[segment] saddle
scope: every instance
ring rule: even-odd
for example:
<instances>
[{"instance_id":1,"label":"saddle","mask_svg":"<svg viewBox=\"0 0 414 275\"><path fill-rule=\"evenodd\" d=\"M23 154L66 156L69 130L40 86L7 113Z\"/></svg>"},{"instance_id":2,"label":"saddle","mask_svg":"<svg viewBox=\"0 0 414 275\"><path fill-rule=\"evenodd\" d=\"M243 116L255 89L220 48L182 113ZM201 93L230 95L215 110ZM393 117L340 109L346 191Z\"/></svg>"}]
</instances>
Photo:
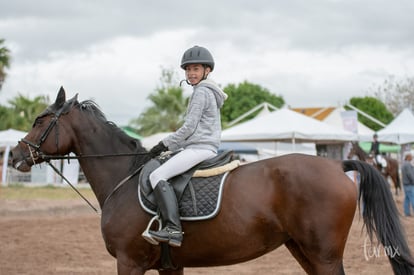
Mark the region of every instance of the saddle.
<instances>
[{"instance_id":1,"label":"saddle","mask_svg":"<svg viewBox=\"0 0 414 275\"><path fill-rule=\"evenodd\" d=\"M173 187L177 197L180 215L182 220L199 220L214 217L218 212L221 196L221 192L224 182L229 170L235 169L238 165L238 161L232 161L233 151L226 151L213 158L202 162L184 173L176 176L168 180ZM172 155L158 157L151 160L145 164L139 176L138 193L138 198L142 208L147 212L153 215L157 215L157 205L149 179L149 175L162 164L170 159ZM219 172L212 176L208 176L204 175L199 177L194 177L194 173L200 171L205 171L219 168ZM222 166L230 168L223 169ZM234 164L229 167L230 163Z\"/></svg>"}]
</instances>

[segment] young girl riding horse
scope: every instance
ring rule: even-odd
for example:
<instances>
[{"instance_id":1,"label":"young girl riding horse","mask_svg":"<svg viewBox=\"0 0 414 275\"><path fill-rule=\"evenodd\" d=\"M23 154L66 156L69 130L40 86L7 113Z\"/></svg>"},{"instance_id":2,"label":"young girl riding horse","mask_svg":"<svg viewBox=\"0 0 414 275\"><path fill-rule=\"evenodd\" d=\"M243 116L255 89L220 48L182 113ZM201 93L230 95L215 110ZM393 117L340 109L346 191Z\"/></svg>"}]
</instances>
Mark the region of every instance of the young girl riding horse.
<instances>
[{"instance_id":1,"label":"young girl riding horse","mask_svg":"<svg viewBox=\"0 0 414 275\"><path fill-rule=\"evenodd\" d=\"M162 140L150 150L150 154L154 157L167 150L175 151L181 149L183 149L151 173L150 180L159 209L163 223L163 228L158 231L148 231L152 238L159 242L165 242L172 246L178 247L181 246L183 235L178 208L177 199L173 189L168 180L173 177L193 167L203 161L216 156L220 142L221 134L221 127L220 110L227 96L218 86L217 84L207 78L209 74L213 71L215 63L210 52L204 47L195 46L185 51L181 61L181 68L185 70L186 80L188 84L193 86L193 91L188 105L184 124L178 130ZM154 241L146 239L152 243Z\"/></svg>"}]
</instances>

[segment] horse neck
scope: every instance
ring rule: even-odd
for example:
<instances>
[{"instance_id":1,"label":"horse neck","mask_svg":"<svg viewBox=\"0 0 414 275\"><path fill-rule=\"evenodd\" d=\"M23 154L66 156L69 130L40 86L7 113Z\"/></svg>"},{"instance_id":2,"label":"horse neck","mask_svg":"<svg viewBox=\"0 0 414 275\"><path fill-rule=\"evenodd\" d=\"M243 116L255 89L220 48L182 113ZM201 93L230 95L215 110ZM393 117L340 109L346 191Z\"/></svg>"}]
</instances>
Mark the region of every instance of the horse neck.
<instances>
[{"instance_id":1,"label":"horse neck","mask_svg":"<svg viewBox=\"0 0 414 275\"><path fill-rule=\"evenodd\" d=\"M364 153L366 152L364 152L361 150L360 150L358 155L360 160L365 161L366 161L366 160L368 156Z\"/></svg>"},{"instance_id":2,"label":"horse neck","mask_svg":"<svg viewBox=\"0 0 414 275\"><path fill-rule=\"evenodd\" d=\"M104 202L117 184L129 175L131 166L135 157L127 156L112 156L110 157L90 157L80 158L79 162L83 172L93 191L102 209ZM75 129L77 140L77 145L75 152L78 156L99 155L113 155L127 153L132 153L134 149L131 142L117 137L116 131L107 125L92 125L89 122L88 127L84 128Z\"/></svg>"},{"instance_id":3,"label":"horse neck","mask_svg":"<svg viewBox=\"0 0 414 275\"><path fill-rule=\"evenodd\" d=\"M355 146L357 146L355 152L356 150L356 154L361 161L366 161L366 160L368 156L362 148L357 145Z\"/></svg>"}]
</instances>

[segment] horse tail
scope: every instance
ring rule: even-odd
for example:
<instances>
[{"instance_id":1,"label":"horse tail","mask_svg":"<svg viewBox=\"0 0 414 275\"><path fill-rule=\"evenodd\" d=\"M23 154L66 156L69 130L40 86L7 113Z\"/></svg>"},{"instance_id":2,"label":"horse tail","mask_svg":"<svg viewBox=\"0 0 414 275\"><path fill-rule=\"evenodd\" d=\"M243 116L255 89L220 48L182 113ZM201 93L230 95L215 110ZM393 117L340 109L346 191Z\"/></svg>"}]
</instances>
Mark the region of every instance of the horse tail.
<instances>
[{"instance_id":1,"label":"horse tail","mask_svg":"<svg viewBox=\"0 0 414 275\"><path fill-rule=\"evenodd\" d=\"M389 184L377 169L367 163L355 160L344 160L342 164L344 172L355 170L359 172L360 178L358 205L362 205L362 214L364 223L369 237L372 243L374 234L383 246L391 264L395 274L414 274L414 261L407 243L404 230L399 219L399 213L394 201L393 197L389 189Z\"/></svg>"}]
</instances>

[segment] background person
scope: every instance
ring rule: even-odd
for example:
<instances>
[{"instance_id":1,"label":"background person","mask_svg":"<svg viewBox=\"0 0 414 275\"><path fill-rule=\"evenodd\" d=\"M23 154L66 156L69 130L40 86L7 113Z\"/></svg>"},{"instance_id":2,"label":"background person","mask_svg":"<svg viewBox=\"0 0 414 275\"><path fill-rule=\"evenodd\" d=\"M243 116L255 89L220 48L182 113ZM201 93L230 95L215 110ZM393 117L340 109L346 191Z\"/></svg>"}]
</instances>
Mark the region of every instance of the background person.
<instances>
[{"instance_id":1,"label":"background person","mask_svg":"<svg viewBox=\"0 0 414 275\"><path fill-rule=\"evenodd\" d=\"M403 184L405 196L403 204L404 212L405 216L411 216L410 206L414 209L414 167L411 162L413 157L411 153L407 153L404 159L404 162L401 169L402 175Z\"/></svg>"},{"instance_id":2,"label":"background person","mask_svg":"<svg viewBox=\"0 0 414 275\"><path fill-rule=\"evenodd\" d=\"M378 136L379 135L375 134L373 136L373 141L371 145L370 152L374 157L375 159L376 164L381 166L383 172L384 171L387 166L387 162L385 158L381 155L380 148L380 144L378 140Z\"/></svg>"}]
</instances>

